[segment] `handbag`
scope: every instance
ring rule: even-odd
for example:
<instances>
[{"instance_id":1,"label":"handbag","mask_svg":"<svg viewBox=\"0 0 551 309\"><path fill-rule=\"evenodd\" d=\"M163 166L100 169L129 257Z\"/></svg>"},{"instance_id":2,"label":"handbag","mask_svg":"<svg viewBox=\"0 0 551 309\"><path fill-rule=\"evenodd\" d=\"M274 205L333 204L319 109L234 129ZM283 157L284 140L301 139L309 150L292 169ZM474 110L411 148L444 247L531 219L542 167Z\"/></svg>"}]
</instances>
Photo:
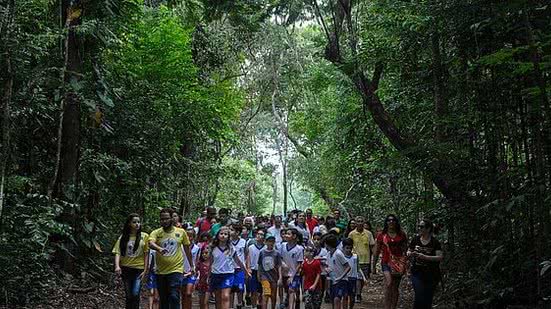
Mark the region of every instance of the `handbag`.
<instances>
[{"instance_id":1,"label":"handbag","mask_svg":"<svg viewBox=\"0 0 551 309\"><path fill-rule=\"evenodd\" d=\"M406 256L397 256L393 255L388 244L387 237L389 236L385 234L383 243L386 245L389 251L390 257L388 264L391 270L391 275L394 276L402 276L407 273L408 265L408 261Z\"/></svg>"}]
</instances>

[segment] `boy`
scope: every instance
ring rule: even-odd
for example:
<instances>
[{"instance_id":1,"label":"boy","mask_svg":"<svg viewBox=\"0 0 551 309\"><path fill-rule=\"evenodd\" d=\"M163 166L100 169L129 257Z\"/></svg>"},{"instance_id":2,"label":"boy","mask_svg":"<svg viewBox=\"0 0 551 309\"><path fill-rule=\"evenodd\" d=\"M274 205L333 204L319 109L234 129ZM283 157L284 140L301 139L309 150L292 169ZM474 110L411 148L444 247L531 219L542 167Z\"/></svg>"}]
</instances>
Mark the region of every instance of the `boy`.
<instances>
[{"instance_id":1,"label":"boy","mask_svg":"<svg viewBox=\"0 0 551 309\"><path fill-rule=\"evenodd\" d=\"M322 300L325 294L326 299L326 303L330 303L329 293L326 291L330 285L330 283L327 274L327 259L329 254L326 248L322 247L322 234L319 232L315 232L312 239L314 246L315 251L314 254L314 258L320 261L321 269L321 296Z\"/></svg>"},{"instance_id":2,"label":"boy","mask_svg":"<svg viewBox=\"0 0 551 309\"><path fill-rule=\"evenodd\" d=\"M251 295L251 303L253 309L255 307L260 308L259 300L258 298L262 288L258 279L258 261L260 253L264 248L264 241L265 231L262 229L257 229L255 236L255 243L247 247L246 258L247 262L246 266L251 274L251 276L248 281L247 290Z\"/></svg>"},{"instance_id":3,"label":"boy","mask_svg":"<svg viewBox=\"0 0 551 309\"><path fill-rule=\"evenodd\" d=\"M328 272L331 278L331 297L333 301L333 309L343 309L343 300L347 294L348 282L348 275L351 269L348 261L341 250L337 249L338 240L336 235L329 234L325 241L326 247L329 252L328 263Z\"/></svg>"},{"instance_id":4,"label":"boy","mask_svg":"<svg viewBox=\"0 0 551 309\"><path fill-rule=\"evenodd\" d=\"M304 293L305 309L317 309L321 307L321 264L320 260L315 258L316 249L313 247L307 247L305 250L305 261L303 262L302 267L304 278Z\"/></svg>"},{"instance_id":5,"label":"boy","mask_svg":"<svg viewBox=\"0 0 551 309\"><path fill-rule=\"evenodd\" d=\"M299 293L302 280L300 276L301 268L303 260L304 248L300 245L297 244L299 233L297 229L293 228L288 228L286 236L287 242L282 244L280 251L282 257L283 263L287 265L288 269L287 273L282 274L284 287L288 289L289 308L294 309L295 307L295 301L298 300L297 293Z\"/></svg>"},{"instance_id":6,"label":"boy","mask_svg":"<svg viewBox=\"0 0 551 309\"><path fill-rule=\"evenodd\" d=\"M235 269L233 286L232 287L231 301L230 304L233 309L235 294L237 294L238 303L235 309L241 309L243 306L243 294L245 286L245 275L244 271L236 264L234 264ZM242 227L239 223L235 223L231 225L230 232L230 236L231 242L236 252L237 256L244 265L246 262L245 256L246 240L240 237L240 232L242 231Z\"/></svg>"},{"instance_id":7,"label":"boy","mask_svg":"<svg viewBox=\"0 0 551 309\"><path fill-rule=\"evenodd\" d=\"M354 242L351 238L347 238L342 241L343 249L343 254L347 259L351 268L348 277L348 287L346 299L343 306L352 309L354 305L356 294L356 285L358 281L365 281L364 273L360 270L358 260L358 256L352 252L354 246Z\"/></svg>"},{"instance_id":8,"label":"boy","mask_svg":"<svg viewBox=\"0 0 551 309\"><path fill-rule=\"evenodd\" d=\"M273 248L275 248L276 239L275 235L268 234L265 241L266 245L265 249L260 252L258 260L258 279L261 283L263 295L262 296L262 309L267 309L269 299L271 299L271 308L275 309L277 301L277 284L281 277L280 269L281 265L281 254Z\"/></svg>"}]
</instances>

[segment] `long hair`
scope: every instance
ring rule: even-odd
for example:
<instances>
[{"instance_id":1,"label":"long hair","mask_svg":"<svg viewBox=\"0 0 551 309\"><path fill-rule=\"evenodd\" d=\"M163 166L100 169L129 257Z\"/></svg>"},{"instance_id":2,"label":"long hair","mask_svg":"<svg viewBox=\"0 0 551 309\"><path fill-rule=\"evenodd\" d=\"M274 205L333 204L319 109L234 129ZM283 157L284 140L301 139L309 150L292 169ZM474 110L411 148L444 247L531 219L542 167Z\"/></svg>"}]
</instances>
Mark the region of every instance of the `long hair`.
<instances>
[{"instance_id":1,"label":"long hair","mask_svg":"<svg viewBox=\"0 0 551 309\"><path fill-rule=\"evenodd\" d=\"M230 245L231 241L231 240L229 237L230 231L228 227L226 226L222 226L218 231L215 236L212 240L211 246L211 250L210 254L212 254L212 252L215 247L219 247L220 243L218 237L221 232L224 231L228 233L228 238L225 245L227 249L229 248L233 248L234 247ZM230 250L226 250L225 253L227 254L231 253Z\"/></svg>"},{"instance_id":2,"label":"long hair","mask_svg":"<svg viewBox=\"0 0 551 309\"><path fill-rule=\"evenodd\" d=\"M126 256L127 252L126 252L131 230L130 224L133 218L137 217L140 218L139 214L134 213L132 213L128 215L123 228L120 242L119 247L121 254L121 256ZM134 251L131 253L135 253L138 248L141 241L141 236L142 226L140 223L140 227L136 233L136 237L134 245L132 249Z\"/></svg>"},{"instance_id":3,"label":"long hair","mask_svg":"<svg viewBox=\"0 0 551 309\"><path fill-rule=\"evenodd\" d=\"M398 217L397 216L393 214L388 214L390 215L387 215L384 222L383 233L383 234L387 234L388 232L388 219L390 218L394 218L395 222L396 229L396 233L400 235L403 235L404 233L401 228L400 222Z\"/></svg>"}]
</instances>

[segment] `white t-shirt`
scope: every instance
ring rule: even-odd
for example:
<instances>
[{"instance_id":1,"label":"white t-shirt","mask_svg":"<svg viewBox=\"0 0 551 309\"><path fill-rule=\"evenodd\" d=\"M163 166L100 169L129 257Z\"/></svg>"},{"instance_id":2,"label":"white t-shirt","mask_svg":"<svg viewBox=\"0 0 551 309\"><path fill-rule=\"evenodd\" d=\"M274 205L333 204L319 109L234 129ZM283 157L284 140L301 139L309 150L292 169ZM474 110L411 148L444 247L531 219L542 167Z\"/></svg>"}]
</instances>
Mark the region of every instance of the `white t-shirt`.
<instances>
[{"instance_id":1,"label":"white t-shirt","mask_svg":"<svg viewBox=\"0 0 551 309\"><path fill-rule=\"evenodd\" d=\"M298 267L303 261L304 248L300 245L296 244L294 246L290 246L287 242L281 244L280 252L283 261L288 267L288 273L283 275L292 276L296 274Z\"/></svg>"},{"instance_id":2,"label":"white t-shirt","mask_svg":"<svg viewBox=\"0 0 551 309\"><path fill-rule=\"evenodd\" d=\"M250 265L251 270L258 270L258 261L260 253L260 251L264 249L265 247L264 245L260 247L257 246L257 244L253 244L248 247L248 253Z\"/></svg>"},{"instance_id":3,"label":"white t-shirt","mask_svg":"<svg viewBox=\"0 0 551 309\"><path fill-rule=\"evenodd\" d=\"M321 266L322 272L321 270L321 275L327 275L327 260L329 256L329 253L327 249L325 248L321 248L314 258L320 260Z\"/></svg>"},{"instance_id":4,"label":"white t-shirt","mask_svg":"<svg viewBox=\"0 0 551 309\"><path fill-rule=\"evenodd\" d=\"M231 240L232 245L233 245L236 252L237 256L242 263L245 264L245 256L246 240L242 238L240 238L236 241ZM236 269L240 269L240 266L236 263L234 261L234 268Z\"/></svg>"},{"instance_id":5,"label":"white t-shirt","mask_svg":"<svg viewBox=\"0 0 551 309\"><path fill-rule=\"evenodd\" d=\"M348 261L351 268L350 273L349 271L348 278L351 279L360 279L361 277L358 270L359 266L358 262L358 258L356 254L351 255L353 256L345 256Z\"/></svg>"},{"instance_id":6,"label":"white t-shirt","mask_svg":"<svg viewBox=\"0 0 551 309\"><path fill-rule=\"evenodd\" d=\"M227 248L221 248L218 246L213 248L211 254L212 256L211 273L216 274L225 274L234 273L234 256L236 256L236 251L230 243Z\"/></svg>"},{"instance_id":7,"label":"white t-shirt","mask_svg":"<svg viewBox=\"0 0 551 309\"><path fill-rule=\"evenodd\" d=\"M350 265L347 258L344 255L340 249L336 249L333 253L329 252L328 263L328 268L329 266L328 272L331 277L332 284L336 284L338 279L339 281L347 279L348 275L345 271L346 267Z\"/></svg>"},{"instance_id":8,"label":"white t-shirt","mask_svg":"<svg viewBox=\"0 0 551 309\"><path fill-rule=\"evenodd\" d=\"M200 251L200 247L196 244L192 244L192 245L190 248L191 253L192 257L192 261L193 265L196 265L197 258L198 256ZM191 268L188 259L184 252L184 271L185 273L189 273L191 270Z\"/></svg>"},{"instance_id":9,"label":"white t-shirt","mask_svg":"<svg viewBox=\"0 0 551 309\"><path fill-rule=\"evenodd\" d=\"M279 246L283 241L282 237L281 236L281 231L282 227L278 228L275 226L270 226L272 227L268 228L267 232L275 236L275 241L276 247L280 247Z\"/></svg>"}]
</instances>

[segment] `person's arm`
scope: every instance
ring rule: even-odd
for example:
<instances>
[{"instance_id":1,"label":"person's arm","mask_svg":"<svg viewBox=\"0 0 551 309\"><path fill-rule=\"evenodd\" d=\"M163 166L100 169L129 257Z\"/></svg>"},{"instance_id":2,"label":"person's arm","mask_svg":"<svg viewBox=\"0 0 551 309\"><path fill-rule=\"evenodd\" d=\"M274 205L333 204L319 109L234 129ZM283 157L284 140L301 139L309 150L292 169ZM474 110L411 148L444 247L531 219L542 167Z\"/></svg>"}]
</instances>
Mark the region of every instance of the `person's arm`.
<instances>
[{"instance_id":1,"label":"person's arm","mask_svg":"<svg viewBox=\"0 0 551 309\"><path fill-rule=\"evenodd\" d=\"M237 254L234 254L233 258L235 262L239 267L245 271L245 275L248 277L250 277L250 272L246 266L239 258Z\"/></svg>"},{"instance_id":2,"label":"person's arm","mask_svg":"<svg viewBox=\"0 0 551 309\"><path fill-rule=\"evenodd\" d=\"M378 241L375 250L375 252L373 258L373 263L372 272L375 273L376 273L376 266L378 262L379 257L381 253L381 246L379 242Z\"/></svg>"},{"instance_id":3,"label":"person's arm","mask_svg":"<svg viewBox=\"0 0 551 309\"><path fill-rule=\"evenodd\" d=\"M187 258L191 269L190 271L192 274L192 276L195 272L195 265L193 262L193 260L191 252L190 245L183 245L184 250L186 257Z\"/></svg>"},{"instance_id":4,"label":"person's arm","mask_svg":"<svg viewBox=\"0 0 551 309\"><path fill-rule=\"evenodd\" d=\"M442 250L438 250L434 253L437 254L434 256L430 256L422 254L418 254L417 257L419 259L432 262L441 262L443 259L443 254Z\"/></svg>"},{"instance_id":5,"label":"person's arm","mask_svg":"<svg viewBox=\"0 0 551 309\"><path fill-rule=\"evenodd\" d=\"M153 232L150 236L148 241L149 247L156 251L162 253L160 254L165 254L169 251L165 248L163 248L158 245L157 244L156 242L157 238L156 238L157 236L155 232Z\"/></svg>"},{"instance_id":6,"label":"person's arm","mask_svg":"<svg viewBox=\"0 0 551 309\"><path fill-rule=\"evenodd\" d=\"M350 263L346 263L344 270L344 271L343 275L339 278L336 278L336 281L338 281L342 280L347 276L351 269L350 265L348 264Z\"/></svg>"},{"instance_id":7,"label":"person's arm","mask_svg":"<svg viewBox=\"0 0 551 309\"><path fill-rule=\"evenodd\" d=\"M142 274L142 279L146 278L148 276L146 276L149 272L149 250L145 251L144 249L144 270Z\"/></svg>"},{"instance_id":8,"label":"person's arm","mask_svg":"<svg viewBox=\"0 0 551 309\"><path fill-rule=\"evenodd\" d=\"M246 268L245 268L250 274L251 272L251 268L250 268L251 266L250 255L248 251L248 247L247 246L245 252Z\"/></svg>"},{"instance_id":9,"label":"person's arm","mask_svg":"<svg viewBox=\"0 0 551 309\"><path fill-rule=\"evenodd\" d=\"M115 256L115 272L117 275L121 275L121 271L122 273L120 266L120 256L121 255L117 254Z\"/></svg>"}]
</instances>

